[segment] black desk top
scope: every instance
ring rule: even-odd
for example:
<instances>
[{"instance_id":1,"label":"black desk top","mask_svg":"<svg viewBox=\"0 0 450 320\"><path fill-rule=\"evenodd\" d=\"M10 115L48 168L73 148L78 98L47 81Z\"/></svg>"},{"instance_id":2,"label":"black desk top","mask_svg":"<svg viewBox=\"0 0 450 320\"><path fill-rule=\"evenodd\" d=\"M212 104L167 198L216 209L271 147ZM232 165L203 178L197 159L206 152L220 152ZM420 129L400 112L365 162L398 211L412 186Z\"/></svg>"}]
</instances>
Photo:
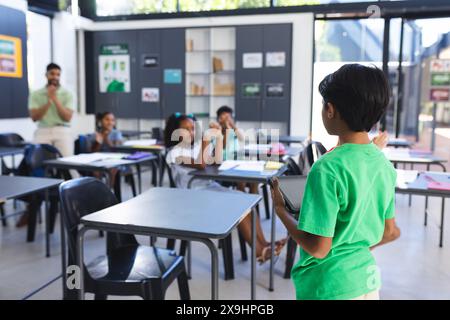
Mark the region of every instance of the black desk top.
<instances>
[{"instance_id":1,"label":"black desk top","mask_svg":"<svg viewBox=\"0 0 450 320\"><path fill-rule=\"evenodd\" d=\"M142 159L136 160L127 160L121 159L113 160L113 159L101 161L96 161L89 163L78 163L59 160L48 160L44 161L44 166L59 169L87 170L88 171L101 171L108 170L122 166L128 166L135 165L158 159L155 155L149 153L148 157Z\"/></svg>"},{"instance_id":2,"label":"black desk top","mask_svg":"<svg viewBox=\"0 0 450 320\"><path fill-rule=\"evenodd\" d=\"M8 176L0 175L0 200L4 200L16 198L22 196L49 188L57 186L64 181L63 180L50 178L26 177L18 176Z\"/></svg>"},{"instance_id":3,"label":"black desk top","mask_svg":"<svg viewBox=\"0 0 450 320\"><path fill-rule=\"evenodd\" d=\"M387 146L392 147L400 147L409 148L415 143L402 139L393 139L388 141Z\"/></svg>"},{"instance_id":4,"label":"black desk top","mask_svg":"<svg viewBox=\"0 0 450 320\"><path fill-rule=\"evenodd\" d=\"M171 188L153 188L134 198L98 212L83 217L81 221L86 227L97 229L103 228L113 231L126 231L130 233L161 234L166 236L200 238L213 238L220 239L226 237L231 231L250 211L262 198L258 195L251 195L244 193L231 193L212 191L179 189Z\"/></svg>"},{"instance_id":5,"label":"black desk top","mask_svg":"<svg viewBox=\"0 0 450 320\"><path fill-rule=\"evenodd\" d=\"M113 147L113 150L119 152L124 152L131 153L139 151L140 152L160 153L164 152L165 151L165 147L163 146L155 145L155 147L151 146L148 147L144 146L129 146L119 145L121 146L117 146Z\"/></svg>"},{"instance_id":6,"label":"black desk top","mask_svg":"<svg viewBox=\"0 0 450 320\"><path fill-rule=\"evenodd\" d=\"M281 136L265 135L263 134L259 136L259 142L262 143L271 143L272 141L287 144L296 143L300 144L307 140L307 136L299 136L279 135Z\"/></svg>"},{"instance_id":7,"label":"black desk top","mask_svg":"<svg viewBox=\"0 0 450 320\"><path fill-rule=\"evenodd\" d=\"M148 131L130 130L120 130L120 131L124 137L128 138L133 137L139 137L142 135L152 135L152 131Z\"/></svg>"},{"instance_id":8,"label":"black desk top","mask_svg":"<svg viewBox=\"0 0 450 320\"><path fill-rule=\"evenodd\" d=\"M0 147L0 157L2 157L12 155L23 154L24 150L24 148L18 147Z\"/></svg>"},{"instance_id":9,"label":"black desk top","mask_svg":"<svg viewBox=\"0 0 450 320\"><path fill-rule=\"evenodd\" d=\"M196 170L188 173L197 179L204 179L224 181L237 182L251 182L266 183L273 177L280 176L287 170L287 166L284 166L274 173L269 175L263 174L257 172L253 172L230 170L220 171L218 170L219 166L208 166L203 170Z\"/></svg>"}]
</instances>

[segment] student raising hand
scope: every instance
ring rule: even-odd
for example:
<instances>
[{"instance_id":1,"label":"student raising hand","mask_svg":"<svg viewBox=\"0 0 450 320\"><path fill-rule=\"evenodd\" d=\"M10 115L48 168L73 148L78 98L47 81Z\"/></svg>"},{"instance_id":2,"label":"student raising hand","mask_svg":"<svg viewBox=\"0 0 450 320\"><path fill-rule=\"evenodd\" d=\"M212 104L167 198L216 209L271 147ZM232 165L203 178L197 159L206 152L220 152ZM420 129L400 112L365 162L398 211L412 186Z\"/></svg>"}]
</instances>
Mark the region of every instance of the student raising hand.
<instances>
[{"instance_id":1,"label":"student raising hand","mask_svg":"<svg viewBox=\"0 0 450 320\"><path fill-rule=\"evenodd\" d=\"M388 141L388 135L387 131L381 132L383 131L379 131L379 134L375 137L374 137L372 141L380 150L384 149L387 145Z\"/></svg>"}]
</instances>

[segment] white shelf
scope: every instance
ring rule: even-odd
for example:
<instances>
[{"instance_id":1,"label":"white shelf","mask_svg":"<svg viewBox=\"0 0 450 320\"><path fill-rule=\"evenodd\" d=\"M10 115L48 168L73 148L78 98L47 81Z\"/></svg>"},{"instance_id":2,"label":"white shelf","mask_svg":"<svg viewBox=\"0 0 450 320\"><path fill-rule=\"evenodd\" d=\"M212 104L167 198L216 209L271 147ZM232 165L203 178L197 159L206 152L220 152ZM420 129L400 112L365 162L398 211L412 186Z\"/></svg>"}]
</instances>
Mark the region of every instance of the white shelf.
<instances>
[{"instance_id":1,"label":"white shelf","mask_svg":"<svg viewBox=\"0 0 450 320\"><path fill-rule=\"evenodd\" d=\"M186 113L192 113L209 114L211 119L215 119L216 115L216 110L223 105L227 105L234 108L235 95L215 94L215 84L226 85L222 87L220 93L227 93L227 84L234 84L235 70L235 63L236 29L233 27L219 27L217 28L194 28L186 30ZM220 59L223 69L222 71L214 72L213 63L213 57ZM192 94L194 89L198 92L203 92L203 94ZM201 117L206 121L208 117Z\"/></svg>"}]
</instances>

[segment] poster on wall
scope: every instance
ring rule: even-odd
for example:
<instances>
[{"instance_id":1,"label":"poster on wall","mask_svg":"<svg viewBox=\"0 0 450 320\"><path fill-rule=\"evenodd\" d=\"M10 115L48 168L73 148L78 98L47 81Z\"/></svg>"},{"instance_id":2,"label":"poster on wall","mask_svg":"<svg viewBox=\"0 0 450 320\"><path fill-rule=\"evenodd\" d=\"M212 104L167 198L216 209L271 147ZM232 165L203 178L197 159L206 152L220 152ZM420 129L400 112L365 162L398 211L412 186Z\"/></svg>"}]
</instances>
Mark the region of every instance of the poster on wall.
<instances>
[{"instance_id":1,"label":"poster on wall","mask_svg":"<svg viewBox=\"0 0 450 320\"><path fill-rule=\"evenodd\" d=\"M142 88L142 102L148 102L150 103L159 102L160 96L159 92L159 88Z\"/></svg>"},{"instance_id":2,"label":"poster on wall","mask_svg":"<svg viewBox=\"0 0 450 320\"><path fill-rule=\"evenodd\" d=\"M266 87L266 96L269 98L280 98L284 97L284 85L281 83L275 83L273 84L267 84Z\"/></svg>"},{"instance_id":3,"label":"poster on wall","mask_svg":"<svg viewBox=\"0 0 450 320\"><path fill-rule=\"evenodd\" d=\"M23 73L22 68L22 43L20 38L13 37L4 35L0 35L0 77L22 78Z\"/></svg>"},{"instance_id":4,"label":"poster on wall","mask_svg":"<svg viewBox=\"0 0 450 320\"><path fill-rule=\"evenodd\" d=\"M243 68L246 69L262 68L263 62L263 55L260 51L259 53L243 53Z\"/></svg>"},{"instance_id":5,"label":"poster on wall","mask_svg":"<svg viewBox=\"0 0 450 320\"><path fill-rule=\"evenodd\" d=\"M437 102L446 102L450 101L450 89L431 89L430 92L430 101Z\"/></svg>"},{"instance_id":6,"label":"poster on wall","mask_svg":"<svg viewBox=\"0 0 450 320\"><path fill-rule=\"evenodd\" d=\"M158 56L156 55L143 55L142 58L142 66L145 68L153 68L158 67Z\"/></svg>"},{"instance_id":7,"label":"poster on wall","mask_svg":"<svg viewBox=\"0 0 450 320\"><path fill-rule=\"evenodd\" d=\"M431 76L431 85L434 86L450 86L450 73L438 72L440 73L432 73Z\"/></svg>"},{"instance_id":8,"label":"poster on wall","mask_svg":"<svg viewBox=\"0 0 450 320\"><path fill-rule=\"evenodd\" d=\"M182 70L180 69L165 69L164 72L164 83L169 84L181 84L182 82Z\"/></svg>"},{"instance_id":9,"label":"poster on wall","mask_svg":"<svg viewBox=\"0 0 450 320\"><path fill-rule=\"evenodd\" d=\"M127 44L118 44L114 45L102 45L101 47L99 59L99 87L101 93L120 92L130 92L130 56Z\"/></svg>"},{"instance_id":10,"label":"poster on wall","mask_svg":"<svg viewBox=\"0 0 450 320\"><path fill-rule=\"evenodd\" d=\"M242 84L242 96L245 98L257 98L261 96L261 84L257 83L246 83Z\"/></svg>"},{"instance_id":11,"label":"poster on wall","mask_svg":"<svg viewBox=\"0 0 450 320\"><path fill-rule=\"evenodd\" d=\"M285 67L286 63L286 56L285 52L267 52L266 55L266 67Z\"/></svg>"}]
</instances>

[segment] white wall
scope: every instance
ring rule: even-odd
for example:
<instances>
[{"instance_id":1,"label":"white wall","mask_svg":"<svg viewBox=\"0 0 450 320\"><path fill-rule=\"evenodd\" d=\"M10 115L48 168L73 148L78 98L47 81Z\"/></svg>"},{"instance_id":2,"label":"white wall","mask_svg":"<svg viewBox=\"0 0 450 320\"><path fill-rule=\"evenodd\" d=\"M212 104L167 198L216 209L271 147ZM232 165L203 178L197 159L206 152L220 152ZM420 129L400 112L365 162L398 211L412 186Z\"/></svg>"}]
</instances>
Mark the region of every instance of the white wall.
<instances>
[{"instance_id":1,"label":"white wall","mask_svg":"<svg viewBox=\"0 0 450 320\"><path fill-rule=\"evenodd\" d=\"M147 20L100 22L93 23L84 19L80 25L81 29L92 31L144 29L159 28L184 27L209 27L260 24L293 23L292 74L291 84L292 88L291 103L291 121L290 126L292 135L309 135L310 123L312 74L314 30L314 16L310 13L300 13L298 14L280 14L260 15L217 17ZM275 123L263 123L263 128L280 128L282 131L286 129L285 126ZM141 121L141 127L150 127L150 124L160 125L160 121ZM254 128L259 126L259 123L243 123L242 128ZM126 122L127 126L135 125L136 121L121 121L121 125Z\"/></svg>"}]
</instances>

